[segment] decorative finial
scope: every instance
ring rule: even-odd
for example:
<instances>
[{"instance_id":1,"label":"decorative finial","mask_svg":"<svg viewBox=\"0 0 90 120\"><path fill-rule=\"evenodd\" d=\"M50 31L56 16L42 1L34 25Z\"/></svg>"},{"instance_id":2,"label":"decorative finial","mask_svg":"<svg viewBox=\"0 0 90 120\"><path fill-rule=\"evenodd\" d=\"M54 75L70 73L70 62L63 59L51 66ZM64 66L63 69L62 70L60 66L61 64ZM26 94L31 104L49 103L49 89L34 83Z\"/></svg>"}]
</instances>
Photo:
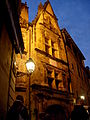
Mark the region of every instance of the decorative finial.
<instances>
[{"instance_id":1,"label":"decorative finial","mask_svg":"<svg viewBox=\"0 0 90 120\"><path fill-rule=\"evenodd\" d=\"M41 2L40 3L38 7L38 13L40 13L40 12L43 8L43 6Z\"/></svg>"},{"instance_id":2,"label":"decorative finial","mask_svg":"<svg viewBox=\"0 0 90 120\"><path fill-rule=\"evenodd\" d=\"M25 5L27 5L27 2L25 0Z\"/></svg>"}]
</instances>

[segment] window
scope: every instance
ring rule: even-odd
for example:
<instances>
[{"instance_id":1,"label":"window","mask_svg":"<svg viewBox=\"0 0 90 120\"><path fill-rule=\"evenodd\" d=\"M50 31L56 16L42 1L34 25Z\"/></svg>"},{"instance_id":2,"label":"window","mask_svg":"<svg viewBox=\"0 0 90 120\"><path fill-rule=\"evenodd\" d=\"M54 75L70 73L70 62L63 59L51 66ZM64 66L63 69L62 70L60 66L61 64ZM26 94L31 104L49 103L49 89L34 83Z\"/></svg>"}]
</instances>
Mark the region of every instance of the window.
<instances>
[{"instance_id":1,"label":"window","mask_svg":"<svg viewBox=\"0 0 90 120\"><path fill-rule=\"evenodd\" d=\"M49 48L46 44L45 47L45 52L49 54Z\"/></svg>"},{"instance_id":2,"label":"window","mask_svg":"<svg viewBox=\"0 0 90 120\"><path fill-rule=\"evenodd\" d=\"M66 84L66 83L65 83L64 83L63 83L62 71L61 71L54 69L53 68L48 66L48 68L46 70L46 77L48 85L50 88L54 88L58 90L65 90L66 86ZM66 81L66 79L64 79L64 82L67 82ZM62 84L65 84L65 85L64 85ZM65 75L64 76L65 78Z\"/></svg>"},{"instance_id":3,"label":"window","mask_svg":"<svg viewBox=\"0 0 90 120\"><path fill-rule=\"evenodd\" d=\"M52 56L55 57L55 54L54 43L55 42L51 41L52 52Z\"/></svg>"},{"instance_id":4,"label":"window","mask_svg":"<svg viewBox=\"0 0 90 120\"><path fill-rule=\"evenodd\" d=\"M61 71L55 71L55 79L56 89L60 90L64 89L63 83L64 85L63 81L64 82L63 78L62 73Z\"/></svg>"},{"instance_id":5,"label":"window","mask_svg":"<svg viewBox=\"0 0 90 120\"><path fill-rule=\"evenodd\" d=\"M77 69L79 77L80 77L80 70L78 65L77 64Z\"/></svg>"},{"instance_id":6,"label":"window","mask_svg":"<svg viewBox=\"0 0 90 120\"><path fill-rule=\"evenodd\" d=\"M55 72L55 79L58 79L58 73Z\"/></svg>"},{"instance_id":7,"label":"window","mask_svg":"<svg viewBox=\"0 0 90 120\"><path fill-rule=\"evenodd\" d=\"M47 69L47 73L48 83L49 87L53 88L52 87L52 81L54 80L54 76L53 78L52 73L54 71L48 70Z\"/></svg>"},{"instance_id":8,"label":"window","mask_svg":"<svg viewBox=\"0 0 90 120\"><path fill-rule=\"evenodd\" d=\"M49 45L48 44L48 40L49 39L45 38L45 44Z\"/></svg>"},{"instance_id":9,"label":"window","mask_svg":"<svg viewBox=\"0 0 90 120\"><path fill-rule=\"evenodd\" d=\"M54 49L54 43L55 42L51 41L51 45Z\"/></svg>"},{"instance_id":10,"label":"window","mask_svg":"<svg viewBox=\"0 0 90 120\"><path fill-rule=\"evenodd\" d=\"M65 89L67 87L66 84L66 82L65 73L62 74L63 80L63 84Z\"/></svg>"},{"instance_id":11,"label":"window","mask_svg":"<svg viewBox=\"0 0 90 120\"><path fill-rule=\"evenodd\" d=\"M58 89L59 84L59 80L55 80L56 84L56 88Z\"/></svg>"},{"instance_id":12,"label":"window","mask_svg":"<svg viewBox=\"0 0 90 120\"><path fill-rule=\"evenodd\" d=\"M52 56L55 57L55 51L52 47Z\"/></svg>"},{"instance_id":13,"label":"window","mask_svg":"<svg viewBox=\"0 0 90 120\"><path fill-rule=\"evenodd\" d=\"M59 83L58 77L59 73L57 72L55 72L55 79L56 89L58 89Z\"/></svg>"},{"instance_id":14,"label":"window","mask_svg":"<svg viewBox=\"0 0 90 120\"><path fill-rule=\"evenodd\" d=\"M47 69L47 73L48 77L52 77L52 71L48 70Z\"/></svg>"},{"instance_id":15,"label":"window","mask_svg":"<svg viewBox=\"0 0 90 120\"><path fill-rule=\"evenodd\" d=\"M74 65L72 63L72 68L74 71Z\"/></svg>"},{"instance_id":16,"label":"window","mask_svg":"<svg viewBox=\"0 0 90 120\"><path fill-rule=\"evenodd\" d=\"M46 37L45 40L45 52L49 54L49 41Z\"/></svg>"},{"instance_id":17,"label":"window","mask_svg":"<svg viewBox=\"0 0 90 120\"><path fill-rule=\"evenodd\" d=\"M52 87L52 83L53 79L52 78L48 78L48 83L49 87L53 88Z\"/></svg>"}]
</instances>

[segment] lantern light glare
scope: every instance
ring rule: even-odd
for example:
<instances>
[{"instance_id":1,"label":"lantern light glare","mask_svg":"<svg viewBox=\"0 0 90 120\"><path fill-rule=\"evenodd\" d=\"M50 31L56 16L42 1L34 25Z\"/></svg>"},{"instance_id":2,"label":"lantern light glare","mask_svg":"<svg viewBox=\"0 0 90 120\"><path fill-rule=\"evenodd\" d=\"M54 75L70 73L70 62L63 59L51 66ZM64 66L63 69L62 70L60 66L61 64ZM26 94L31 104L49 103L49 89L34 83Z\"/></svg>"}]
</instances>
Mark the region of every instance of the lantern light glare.
<instances>
[{"instance_id":1,"label":"lantern light glare","mask_svg":"<svg viewBox=\"0 0 90 120\"><path fill-rule=\"evenodd\" d=\"M26 67L29 73L32 73L35 69L35 63L34 62L30 57L28 61L27 59L26 66Z\"/></svg>"},{"instance_id":2,"label":"lantern light glare","mask_svg":"<svg viewBox=\"0 0 90 120\"><path fill-rule=\"evenodd\" d=\"M83 100L85 100L85 96L81 96L79 97Z\"/></svg>"}]
</instances>

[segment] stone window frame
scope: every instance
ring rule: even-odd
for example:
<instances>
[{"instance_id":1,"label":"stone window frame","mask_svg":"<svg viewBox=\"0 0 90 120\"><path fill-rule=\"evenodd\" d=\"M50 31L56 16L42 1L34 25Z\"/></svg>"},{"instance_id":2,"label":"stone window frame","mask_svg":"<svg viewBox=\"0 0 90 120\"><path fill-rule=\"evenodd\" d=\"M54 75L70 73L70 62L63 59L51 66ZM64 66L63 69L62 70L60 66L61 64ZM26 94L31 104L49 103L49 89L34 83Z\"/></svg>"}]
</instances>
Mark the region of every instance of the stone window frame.
<instances>
[{"instance_id":1,"label":"stone window frame","mask_svg":"<svg viewBox=\"0 0 90 120\"><path fill-rule=\"evenodd\" d=\"M61 73L61 72L64 73L60 70L56 70L55 68L51 67L47 67L46 70L46 77L47 81L46 79L47 82L46 82L51 89L52 87L52 83L54 79L55 81L55 89L59 90L59 83L63 82L63 78L62 76L62 81L59 76ZM56 74L58 75L55 75Z\"/></svg>"},{"instance_id":2,"label":"stone window frame","mask_svg":"<svg viewBox=\"0 0 90 120\"><path fill-rule=\"evenodd\" d=\"M49 48L50 48L49 44L49 40L46 36L45 39L45 51L48 55L49 53Z\"/></svg>"}]
</instances>

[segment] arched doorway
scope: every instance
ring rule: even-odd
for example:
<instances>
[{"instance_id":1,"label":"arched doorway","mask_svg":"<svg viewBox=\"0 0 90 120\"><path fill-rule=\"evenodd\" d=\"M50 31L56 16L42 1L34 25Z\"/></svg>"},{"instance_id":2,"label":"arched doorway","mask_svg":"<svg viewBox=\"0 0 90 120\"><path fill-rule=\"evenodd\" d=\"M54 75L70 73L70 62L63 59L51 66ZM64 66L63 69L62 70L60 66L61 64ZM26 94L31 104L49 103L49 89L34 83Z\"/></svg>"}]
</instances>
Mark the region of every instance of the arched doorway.
<instances>
[{"instance_id":1,"label":"arched doorway","mask_svg":"<svg viewBox=\"0 0 90 120\"><path fill-rule=\"evenodd\" d=\"M50 105L52 106L48 106L45 112L45 120L66 120L66 115L64 110L61 106L57 105Z\"/></svg>"}]
</instances>

